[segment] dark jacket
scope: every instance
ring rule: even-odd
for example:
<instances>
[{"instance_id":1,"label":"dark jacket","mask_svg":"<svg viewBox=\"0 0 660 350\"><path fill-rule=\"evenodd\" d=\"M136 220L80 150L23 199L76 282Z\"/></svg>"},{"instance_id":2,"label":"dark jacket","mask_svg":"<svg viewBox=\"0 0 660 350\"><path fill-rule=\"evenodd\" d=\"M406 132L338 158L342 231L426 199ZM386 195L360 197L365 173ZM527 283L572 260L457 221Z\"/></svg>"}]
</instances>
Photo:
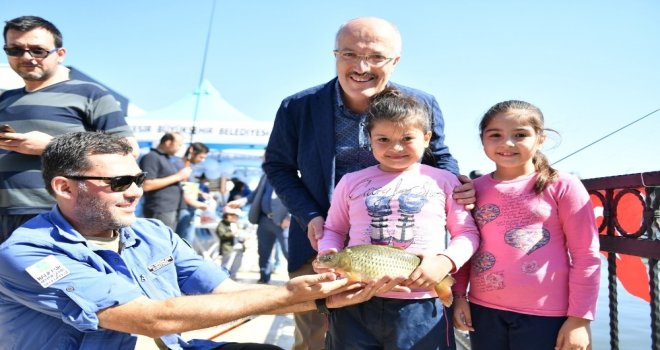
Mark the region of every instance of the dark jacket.
<instances>
[{"instance_id":1,"label":"dark jacket","mask_svg":"<svg viewBox=\"0 0 660 350\"><path fill-rule=\"evenodd\" d=\"M266 175L263 175L260 180L253 196L252 194L248 196L248 201L251 205L248 215L248 219L250 223L257 224L262 213L261 203L266 185L268 185L268 181ZM289 216L289 210L282 204L281 200L278 198L271 200L271 219L276 225L280 226L283 220Z\"/></svg>"}]
</instances>

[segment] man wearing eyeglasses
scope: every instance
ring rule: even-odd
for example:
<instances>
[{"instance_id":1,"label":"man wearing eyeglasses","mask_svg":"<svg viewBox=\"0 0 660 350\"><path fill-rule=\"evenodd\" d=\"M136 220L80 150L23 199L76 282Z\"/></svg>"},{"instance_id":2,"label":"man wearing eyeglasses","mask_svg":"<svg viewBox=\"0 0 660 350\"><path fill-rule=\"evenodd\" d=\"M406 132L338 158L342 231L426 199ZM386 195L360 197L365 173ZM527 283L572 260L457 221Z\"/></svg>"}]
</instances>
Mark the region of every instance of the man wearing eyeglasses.
<instances>
[{"instance_id":1,"label":"man wearing eyeglasses","mask_svg":"<svg viewBox=\"0 0 660 350\"><path fill-rule=\"evenodd\" d=\"M0 338L5 349L134 349L137 342L155 349L154 337L169 349L280 349L274 345L254 344L225 344L204 340L184 340L178 333L214 326L254 314L272 314L315 309L315 299L325 300L331 308L367 300L378 292L390 290L404 278L357 284L337 279L333 273L303 276L291 280L284 286L241 284L230 279L227 272L196 254L186 243L159 220L135 218L136 205L142 194L145 175L131 155L132 147L124 138L100 133L77 132L54 137L43 153L43 179L58 205L22 225L0 248Z\"/></svg>"},{"instance_id":2,"label":"man wearing eyeglasses","mask_svg":"<svg viewBox=\"0 0 660 350\"><path fill-rule=\"evenodd\" d=\"M0 123L12 127L0 132L0 242L4 241L16 227L37 214L49 210L54 202L47 192L40 175L40 155L52 136L72 131L99 130L125 137L135 146L134 151L137 156L137 144L117 102L108 91L93 83L69 80L67 68L62 65L67 52L63 46L61 32L50 22L37 16L24 16L7 21L3 33L5 43L3 48L10 66L23 79L25 87L6 91L0 95Z\"/></svg>"},{"instance_id":3,"label":"man wearing eyeglasses","mask_svg":"<svg viewBox=\"0 0 660 350\"><path fill-rule=\"evenodd\" d=\"M266 152L266 161L263 167L272 185L299 224L292 223L289 232L289 276L293 277L313 271L311 261L316 255L317 241L322 236L324 221L330 205L330 200L334 187L344 174L378 164L370 151L368 134L364 127L365 113L373 96L390 86L415 97L426 103L432 114L433 132L429 148L433 156L425 155L423 162L459 174L458 166L444 142L444 121L438 104L433 96L421 91L393 83L389 79L401 57L401 36L395 26L387 21L377 18L358 18L343 24L337 32L334 51L337 77L326 83L300 92L283 100L278 110ZM294 350L316 350L324 348L325 328L325 318L318 313L308 312L294 314L296 325ZM454 196L459 202L470 207L475 200L475 192L467 176L459 176L464 185L455 188Z\"/></svg>"}]
</instances>

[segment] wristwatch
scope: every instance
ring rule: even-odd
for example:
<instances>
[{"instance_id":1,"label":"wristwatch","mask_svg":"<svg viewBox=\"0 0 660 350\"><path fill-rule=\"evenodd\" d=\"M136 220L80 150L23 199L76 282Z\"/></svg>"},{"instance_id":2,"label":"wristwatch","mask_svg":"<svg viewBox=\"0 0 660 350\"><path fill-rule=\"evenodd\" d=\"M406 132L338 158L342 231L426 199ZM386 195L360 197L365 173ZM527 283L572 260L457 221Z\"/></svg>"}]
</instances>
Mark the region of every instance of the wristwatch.
<instances>
[{"instance_id":1,"label":"wristwatch","mask_svg":"<svg viewBox=\"0 0 660 350\"><path fill-rule=\"evenodd\" d=\"M326 300L325 298L320 298L322 299L316 299L315 302L317 309L318 312L325 315L329 315L330 311L327 307Z\"/></svg>"}]
</instances>

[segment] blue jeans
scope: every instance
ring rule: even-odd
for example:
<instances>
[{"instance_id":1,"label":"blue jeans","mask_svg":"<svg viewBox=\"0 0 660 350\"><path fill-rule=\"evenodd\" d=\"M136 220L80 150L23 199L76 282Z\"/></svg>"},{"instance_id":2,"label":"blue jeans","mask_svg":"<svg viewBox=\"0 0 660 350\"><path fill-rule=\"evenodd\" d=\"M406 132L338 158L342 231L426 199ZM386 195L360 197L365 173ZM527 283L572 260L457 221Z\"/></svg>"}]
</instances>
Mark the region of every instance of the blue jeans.
<instances>
[{"instance_id":1,"label":"blue jeans","mask_svg":"<svg viewBox=\"0 0 660 350\"><path fill-rule=\"evenodd\" d=\"M326 350L333 350L398 350L402 349L415 350L437 350L456 349L455 344L451 314L446 314L444 309L438 298L418 299L409 300L374 297L368 301L359 304L332 310L329 316L330 325L326 338Z\"/></svg>"},{"instance_id":2,"label":"blue jeans","mask_svg":"<svg viewBox=\"0 0 660 350\"><path fill-rule=\"evenodd\" d=\"M281 244L276 240L273 251L271 255L270 261L273 265L273 267L275 270L281 267L284 262L285 259ZM288 242L288 238L289 232L288 228L283 230L283 235L284 239Z\"/></svg>"},{"instance_id":3,"label":"blue jeans","mask_svg":"<svg viewBox=\"0 0 660 350\"><path fill-rule=\"evenodd\" d=\"M475 332L470 332L471 350L523 350L527 349L550 350L554 349L558 333L567 317L559 317L537 316L502 310L494 309L470 303L470 311Z\"/></svg>"},{"instance_id":4,"label":"blue jeans","mask_svg":"<svg viewBox=\"0 0 660 350\"><path fill-rule=\"evenodd\" d=\"M191 245L195 236L195 232L193 222L195 214L195 209L188 207L179 211L178 220L175 231L181 238L185 240Z\"/></svg>"},{"instance_id":5,"label":"blue jeans","mask_svg":"<svg viewBox=\"0 0 660 350\"><path fill-rule=\"evenodd\" d=\"M270 259L276 239L281 246L284 257L288 259L288 241L285 237L283 229L269 218L262 215L259 220L256 234L257 234L260 276L260 282L269 283L273 269Z\"/></svg>"}]
</instances>

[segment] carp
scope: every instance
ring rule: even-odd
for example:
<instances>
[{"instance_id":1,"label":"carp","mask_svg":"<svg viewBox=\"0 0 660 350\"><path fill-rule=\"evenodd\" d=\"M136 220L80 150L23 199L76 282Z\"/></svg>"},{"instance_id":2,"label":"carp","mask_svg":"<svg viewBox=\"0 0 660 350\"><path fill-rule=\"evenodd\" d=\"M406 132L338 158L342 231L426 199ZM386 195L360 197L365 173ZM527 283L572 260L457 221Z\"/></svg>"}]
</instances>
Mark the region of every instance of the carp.
<instances>
[{"instance_id":1,"label":"carp","mask_svg":"<svg viewBox=\"0 0 660 350\"><path fill-rule=\"evenodd\" d=\"M315 266L334 269L338 273L353 281L366 281L380 278L387 275L392 276L409 276L417 267L421 263L421 259L417 256L404 250L388 246L364 244L348 247L341 251L318 256L314 263ZM443 304L448 307L453 303L453 296L450 288L456 281L448 274L444 279L435 285L434 289Z\"/></svg>"}]
</instances>

